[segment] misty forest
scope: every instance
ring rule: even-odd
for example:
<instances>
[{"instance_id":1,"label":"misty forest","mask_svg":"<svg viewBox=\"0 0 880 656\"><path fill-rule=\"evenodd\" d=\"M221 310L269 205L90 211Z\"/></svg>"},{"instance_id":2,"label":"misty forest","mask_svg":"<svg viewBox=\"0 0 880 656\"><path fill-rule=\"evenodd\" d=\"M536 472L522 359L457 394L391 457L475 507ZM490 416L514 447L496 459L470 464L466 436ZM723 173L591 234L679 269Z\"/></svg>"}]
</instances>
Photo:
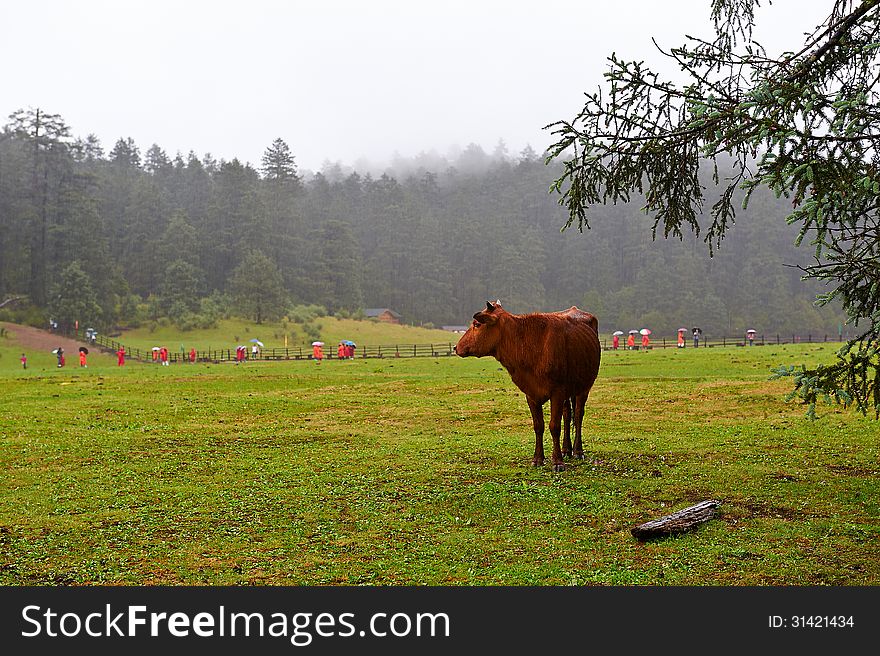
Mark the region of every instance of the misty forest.
<instances>
[{"instance_id":1,"label":"misty forest","mask_svg":"<svg viewBox=\"0 0 880 656\"><path fill-rule=\"evenodd\" d=\"M561 166L530 148L511 154L500 140L491 154L473 143L450 157L431 153L408 159L399 157L382 170L362 170L329 161L319 173L297 169L295 148L279 138L267 146L259 165L165 152L158 144L144 148L127 137L105 148L94 135L76 137L60 116L29 108L12 113L0 134L0 295L23 300L2 310L9 317L43 326L50 316L64 317L64 302L75 295L78 313L105 330L165 318L186 330L231 314L266 321L276 320L296 305L320 305L333 314L356 317L365 308L390 308L414 325L465 324L490 298L516 313L562 309L574 304L597 314L602 334L646 326L658 337L685 326L700 325L707 337L742 335L748 327L767 335L839 336L843 313L813 304L822 287L803 281L798 265L809 265L811 249L795 246L798 229L785 223L791 201L757 192L713 257L700 238L652 239L652 223L639 201L597 208L590 231L560 230L568 216L549 189Z\"/></svg>"}]
</instances>

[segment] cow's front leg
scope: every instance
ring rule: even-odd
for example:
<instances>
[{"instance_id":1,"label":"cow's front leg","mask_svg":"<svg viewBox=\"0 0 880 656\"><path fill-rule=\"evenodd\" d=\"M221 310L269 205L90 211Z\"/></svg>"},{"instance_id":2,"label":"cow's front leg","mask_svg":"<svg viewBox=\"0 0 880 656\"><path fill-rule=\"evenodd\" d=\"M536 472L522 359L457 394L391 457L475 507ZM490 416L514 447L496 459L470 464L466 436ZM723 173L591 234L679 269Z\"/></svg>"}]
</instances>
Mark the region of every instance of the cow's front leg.
<instances>
[{"instance_id":1,"label":"cow's front leg","mask_svg":"<svg viewBox=\"0 0 880 656\"><path fill-rule=\"evenodd\" d=\"M562 416L563 420L563 431L562 452L563 458L571 458L573 453L572 449L571 434L572 406L571 399L566 398L563 404Z\"/></svg>"},{"instance_id":2,"label":"cow's front leg","mask_svg":"<svg viewBox=\"0 0 880 656\"><path fill-rule=\"evenodd\" d=\"M560 446L561 418L566 397L562 396L555 396L550 398L550 419L549 428L553 443L553 451L551 460L554 471L563 471L565 467Z\"/></svg>"},{"instance_id":3,"label":"cow's front leg","mask_svg":"<svg viewBox=\"0 0 880 656\"><path fill-rule=\"evenodd\" d=\"M542 404L527 396L527 401L531 412L535 437L535 449L532 464L534 466L542 466L545 459L543 445L544 421Z\"/></svg>"}]
</instances>

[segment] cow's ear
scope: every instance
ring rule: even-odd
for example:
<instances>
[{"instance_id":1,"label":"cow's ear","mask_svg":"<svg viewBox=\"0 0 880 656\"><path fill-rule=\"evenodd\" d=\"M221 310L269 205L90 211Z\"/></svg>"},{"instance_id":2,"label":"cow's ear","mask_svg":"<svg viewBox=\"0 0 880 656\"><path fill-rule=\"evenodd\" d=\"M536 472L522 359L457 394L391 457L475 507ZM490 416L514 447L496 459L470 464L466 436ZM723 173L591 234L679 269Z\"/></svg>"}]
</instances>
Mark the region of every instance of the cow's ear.
<instances>
[{"instance_id":1,"label":"cow's ear","mask_svg":"<svg viewBox=\"0 0 880 656\"><path fill-rule=\"evenodd\" d=\"M497 317L490 313L486 311L482 311L473 315L474 320L482 324L492 324L497 321Z\"/></svg>"}]
</instances>

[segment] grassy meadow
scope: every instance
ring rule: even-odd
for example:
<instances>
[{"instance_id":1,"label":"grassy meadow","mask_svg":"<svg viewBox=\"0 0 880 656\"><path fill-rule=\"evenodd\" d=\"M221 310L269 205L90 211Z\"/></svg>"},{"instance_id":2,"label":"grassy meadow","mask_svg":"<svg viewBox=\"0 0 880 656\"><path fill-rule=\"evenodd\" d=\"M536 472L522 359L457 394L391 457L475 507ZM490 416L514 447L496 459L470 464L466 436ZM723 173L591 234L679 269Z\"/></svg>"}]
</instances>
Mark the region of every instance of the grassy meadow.
<instances>
[{"instance_id":1,"label":"grassy meadow","mask_svg":"<svg viewBox=\"0 0 880 656\"><path fill-rule=\"evenodd\" d=\"M768 380L771 365L831 360L833 345L802 345L604 353L600 375L586 408L585 458L559 473L530 466L534 440L526 401L493 359L428 358L311 362L305 361L159 366L131 363L119 369L110 356L92 355L88 369L55 368L52 354L33 354L28 371L21 371L14 336L0 342L0 585L269 585L334 584L355 585L880 585L880 423L835 407L819 407L820 421L808 422L803 406L783 400L790 382ZM643 543L628 532L635 525L711 497L723 500L717 517L691 534Z\"/></svg>"}]
</instances>

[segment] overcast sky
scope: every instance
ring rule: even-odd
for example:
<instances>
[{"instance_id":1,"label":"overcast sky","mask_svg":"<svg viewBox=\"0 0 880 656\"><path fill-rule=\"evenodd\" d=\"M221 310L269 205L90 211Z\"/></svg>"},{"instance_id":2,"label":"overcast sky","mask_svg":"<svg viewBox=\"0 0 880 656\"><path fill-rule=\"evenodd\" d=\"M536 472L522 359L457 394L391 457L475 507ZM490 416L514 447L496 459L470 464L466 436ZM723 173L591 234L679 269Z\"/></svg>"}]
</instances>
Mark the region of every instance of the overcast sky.
<instances>
[{"instance_id":1,"label":"overcast sky","mask_svg":"<svg viewBox=\"0 0 880 656\"><path fill-rule=\"evenodd\" d=\"M513 154L529 144L539 152L553 141L543 126L558 119L571 118L582 105L582 92L596 88L612 51L629 58L657 59L651 37L667 48L683 43L683 33L711 37L710 0L629 0L618 2L543 0L530 2L465 0L405 1L377 0L244 0L151 0L147 1L43 0L38 3L0 1L0 119L19 108L36 107L62 115L76 137L96 133L107 151L119 137L132 137L143 152L155 142L170 154L193 152L258 164L263 151L277 136L288 142L300 168L319 170L325 160L354 164L360 157L383 163L397 153L407 158L432 149L441 154L473 142L490 152L501 138ZM770 51L799 47L802 34L829 13L831 0L780 0L760 9L757 36Z\"/></svg>"}]
</instances>

